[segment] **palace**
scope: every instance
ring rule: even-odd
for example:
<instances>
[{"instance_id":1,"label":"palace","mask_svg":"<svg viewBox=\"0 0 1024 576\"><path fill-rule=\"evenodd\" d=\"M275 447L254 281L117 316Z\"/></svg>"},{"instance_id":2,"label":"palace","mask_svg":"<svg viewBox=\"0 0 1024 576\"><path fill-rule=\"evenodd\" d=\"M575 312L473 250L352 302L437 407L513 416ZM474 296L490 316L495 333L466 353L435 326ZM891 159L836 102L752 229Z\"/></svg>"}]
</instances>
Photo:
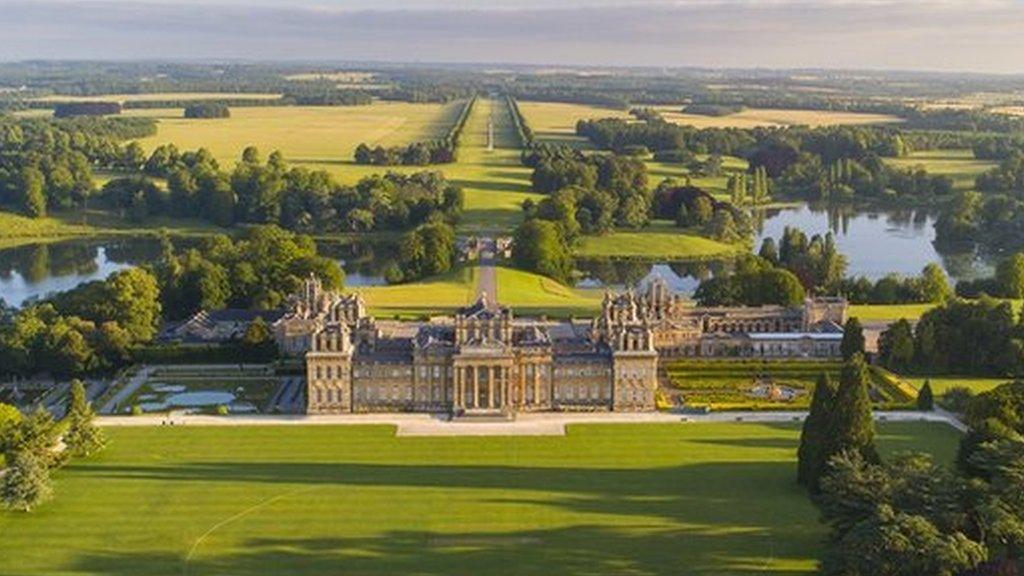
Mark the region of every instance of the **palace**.
<instances>
[{"instance_id":1,"label":"palace","mask_svg":"<svg viewBox=\"0 0 1024 576\"><path fill-rule=\"evenodd\" d=\"M599 316L591 321L553 321L515 318L512 311L484 297L452 316L416 322L378 321L368 315L362 297L325 291L313 277L290 300L285 314L272 325L281 351L306 359L306 411L311 414L387 411L450 412L458 413L569 410L647 411L655 408L659 359L681 356L795 357L830 357L838 355L847 302L840 299L809 299L803 307L702 308L670 292L664 281L654 280L643 294L628 293L605 296Z\"/></svg>"}]
</instances>

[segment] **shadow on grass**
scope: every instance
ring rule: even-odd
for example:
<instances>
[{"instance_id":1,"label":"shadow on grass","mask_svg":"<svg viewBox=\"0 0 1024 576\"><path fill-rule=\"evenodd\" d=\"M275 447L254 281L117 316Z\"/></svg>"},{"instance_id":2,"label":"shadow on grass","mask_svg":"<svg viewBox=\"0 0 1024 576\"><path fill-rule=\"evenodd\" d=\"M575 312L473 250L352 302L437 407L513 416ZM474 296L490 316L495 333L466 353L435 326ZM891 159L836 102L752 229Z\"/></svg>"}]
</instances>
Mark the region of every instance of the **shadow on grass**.
<instances>
[{"instance_id":1,"label":"shadow on grass","mask_svg":"<svg viewBox=\"0 0 1024 576\"><path fill-rule=\"evenodd\" d=\"M521 194L530 192L528 184L524 182L511 182L507 180L497 180L478 178L464 178L456 177L451 180L463 188L484 191Z\"/></svg>"},{"instance_id":2,"label":"shadow on grass","mask_svg":"<svg viewBox=\"0 0 1024 576\"><path fill-rule=\"evenodd\" d=\"M697 534L682 530L655 530L633 533L593 526L572 526L559 529L503 532L441 532L401 530L368 537L309 537L257 538L240 541L230 552L201 551L188 561L171 554L158 555L129 551L82 556L73 568L77 571L115 576L138 576L158 567L165 573L199 576L215 574L248 575L333 575L337 574L446 576L459 574L592 576L617 575L651 576L689 574L770 574L783 576L810 573L786 567L789 558L777 555L771 541L765 538L759 540L743 534ZM684 538L693 555L682 554L676 545Z\"/></svg>"},{"instance_id":3,"label":"shadow on grass","mask_svg":"<svg viewBox=\"0 0 1024 576\"><path fill-rule=\"evenodd\" d=\"M344 489L366 487L374 488L484 490L495 492L483 495L485 501L535 511L540 507L552 507L568 513L600 515L602 523L621 521L720 532L733 531L800 544L789 552L812 552L818 529L812 506L794 479L794 464L790 461L709 463L655 468L579 468L465 465L412 465L306 462L197 462L163 466L93 464L74 469L76 474L103 479L198 483L215 490L218 483L279 484L285 486L330 486Z\"/></svg>"}]
</instances>

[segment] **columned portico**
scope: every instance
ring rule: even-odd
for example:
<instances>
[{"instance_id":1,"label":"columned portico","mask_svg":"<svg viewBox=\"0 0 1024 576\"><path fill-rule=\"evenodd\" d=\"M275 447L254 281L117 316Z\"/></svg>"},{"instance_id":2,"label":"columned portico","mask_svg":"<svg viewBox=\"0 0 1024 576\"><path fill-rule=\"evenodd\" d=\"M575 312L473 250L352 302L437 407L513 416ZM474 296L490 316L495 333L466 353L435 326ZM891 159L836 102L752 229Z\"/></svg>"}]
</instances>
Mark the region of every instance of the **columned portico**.
<instances>
[{"instance_id":1,"label":"columned portico","mask_svg":"<svg viewBox=\"0 0 1024 576\"><path fill-rule=\"evenodd\" d=\"M513 363L511 358L474 358L470 359L457 357L454 362L454 376L453 383L455 390L453 408L457 410L502 410L513 407L512 399L513 395L510 391L510 386Z\"/></svg>"}]
</instances>

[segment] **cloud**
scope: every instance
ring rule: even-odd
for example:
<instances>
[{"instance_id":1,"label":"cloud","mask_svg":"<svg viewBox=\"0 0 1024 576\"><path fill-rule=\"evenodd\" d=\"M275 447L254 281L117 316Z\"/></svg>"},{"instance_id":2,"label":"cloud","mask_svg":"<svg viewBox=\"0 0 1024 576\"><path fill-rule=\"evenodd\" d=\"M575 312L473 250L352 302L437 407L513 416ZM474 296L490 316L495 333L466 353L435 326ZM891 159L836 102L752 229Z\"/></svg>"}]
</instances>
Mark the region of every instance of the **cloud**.
<instances>
[{"instance_id":1,"label":"cloud","mask_svg":"<svg viewBox=\"0 0 1024 576\"><path fill-rule=\"evenodd\" d=\"M540 0L526 0L513 5L495 0L465 0L461 2L378 0L296 0L286 6L226 0L211 4L190 0L11 0L0 3L0 58L96 58L368 60L660 66L871 68L1024 72L1024 8L1018 0L676 0L672 1L566 0L553 7Z\"/></svg>"}]
</instances>

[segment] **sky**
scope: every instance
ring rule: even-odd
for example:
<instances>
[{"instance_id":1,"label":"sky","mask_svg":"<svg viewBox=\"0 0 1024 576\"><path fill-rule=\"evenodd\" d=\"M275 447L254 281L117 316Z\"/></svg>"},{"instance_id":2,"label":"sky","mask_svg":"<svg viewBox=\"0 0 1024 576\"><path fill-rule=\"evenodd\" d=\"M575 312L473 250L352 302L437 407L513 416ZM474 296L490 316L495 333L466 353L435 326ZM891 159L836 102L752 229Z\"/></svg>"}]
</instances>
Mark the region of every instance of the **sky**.
<instances>
[{"instance_id":1,"label":"sky","mask_svg":"<svg viewBox=\"0 0 1024 576\"><path fill-rule=\"evenodd\" d=\"M0 60L45 59L283 60L495 63L570 65L741 68L831 68L1024 73L1024 0L306 0L0 0Z\"/></svg>"}]
</instances>

